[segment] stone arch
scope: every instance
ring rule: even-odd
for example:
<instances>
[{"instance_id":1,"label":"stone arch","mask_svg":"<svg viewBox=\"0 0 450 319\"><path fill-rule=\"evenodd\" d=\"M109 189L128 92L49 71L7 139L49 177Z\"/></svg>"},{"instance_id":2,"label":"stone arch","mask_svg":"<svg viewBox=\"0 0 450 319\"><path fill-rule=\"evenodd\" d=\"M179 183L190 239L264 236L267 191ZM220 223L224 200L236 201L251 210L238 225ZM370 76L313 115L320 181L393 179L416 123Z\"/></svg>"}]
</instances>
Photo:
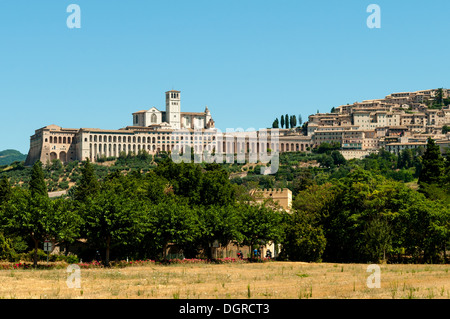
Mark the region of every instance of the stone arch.
<instances>
[{"instance_id":1,"label":"stone arch","mask_svg":"<svg viewBox=\"0 0 450 319\"><path fill-rule=\"evenodd\" d=\"M50 155L50 161L56 160L58 157L56 153L55 152L51 152Z\"/></svg>"},{"instance_id":2,"label":"stone arch","mask_svg":"<svg viewBox=\"0 0 450 319\"><path fill-rule=\"evenodd\" d=\"M67 161L67 153L64 151L62 151L61 153L60 151L59 158L62 163L66 163Z\"/></svg>"}]
</instances>

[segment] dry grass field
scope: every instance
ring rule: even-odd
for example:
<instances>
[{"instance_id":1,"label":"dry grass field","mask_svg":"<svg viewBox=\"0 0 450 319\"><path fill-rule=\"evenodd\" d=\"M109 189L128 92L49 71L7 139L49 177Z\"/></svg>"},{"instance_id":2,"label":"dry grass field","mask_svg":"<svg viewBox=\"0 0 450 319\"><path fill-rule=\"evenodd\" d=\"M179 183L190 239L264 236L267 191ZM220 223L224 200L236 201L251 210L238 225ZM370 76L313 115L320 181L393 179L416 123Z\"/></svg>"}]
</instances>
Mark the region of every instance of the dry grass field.
<instances>
[{"instance_id":1,"label":"dry grass field","mask_svg":"<svg viewBox=\"0 0 450 319\"><path fill-rule=\"evenodd\" d=\"M65 269L39 270L0 270L0 298L67 299L134 299L138 298L191 299L217 298L221 299L274 298L278 299L305 298L365 298L422 298L450 298L450 265L381 265L381 288L367 288L367 278L371 275L367 271L367 265L359 264L302 263L295 262L271 262L267 263L237 264L202 264L152 265L105 269L81 269L81 288L68 288L66 281L68 274Z\"/></svg>"}]
</instances>

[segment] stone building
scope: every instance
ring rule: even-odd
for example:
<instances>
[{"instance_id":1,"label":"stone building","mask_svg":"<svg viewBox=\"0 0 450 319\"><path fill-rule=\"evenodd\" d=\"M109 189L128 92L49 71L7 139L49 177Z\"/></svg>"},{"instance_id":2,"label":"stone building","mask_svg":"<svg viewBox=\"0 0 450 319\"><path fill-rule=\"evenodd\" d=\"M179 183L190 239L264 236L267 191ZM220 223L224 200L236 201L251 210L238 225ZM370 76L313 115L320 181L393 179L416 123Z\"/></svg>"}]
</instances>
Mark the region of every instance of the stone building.
<instances>
[{"instance_id":1,"label":"stone building","mask_svg":"<svg viewBox=\"0 0 450 319\"><path fill-rule=\"evenodd\" d=\"M250 194L254 196L257 203L261 203L268 199L272 199L274 203L276 203L283 209L287 212L291 212L292 206L292 191L286 187L282 189L265 189L261 190L259 189L250 191Z\"/></svg>"},{"instance_id":2,"label":"stone building","mask_svg":"<svg viewBox=\"0 0 450 319\"><path fill-rule=\"evenodd\" d=\"M166 109L163 113L154 107L146 111L133 112L133 126L129 126L115 130L107 130L95 128L81 128L77 129L65 128L55 125L51 125L38 129L30 139L30 148L25 165L31 165L38 160L44 163L57 159L64 163L76 160L84 160L88 157L91 161L95 161L100 157L118 157L121 152L127 153L137 153L142 150L153 153L164 151L170 151L185 138L193 137L194 130L202 132L196 136L195 148L210 148L215 134L215 123L207 106L203 113L185 112L180 112L180 91L171 90L166 93ZM173 134L176 130L179 134Z\"/></svg>"}]
</instances>

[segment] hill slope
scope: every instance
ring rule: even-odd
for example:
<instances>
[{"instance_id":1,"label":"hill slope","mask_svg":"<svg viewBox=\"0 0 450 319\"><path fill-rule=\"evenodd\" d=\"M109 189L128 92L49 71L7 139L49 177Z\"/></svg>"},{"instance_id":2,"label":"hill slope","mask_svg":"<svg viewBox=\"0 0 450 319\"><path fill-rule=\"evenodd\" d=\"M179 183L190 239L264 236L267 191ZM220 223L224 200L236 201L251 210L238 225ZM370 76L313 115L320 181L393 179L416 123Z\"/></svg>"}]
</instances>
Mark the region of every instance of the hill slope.
<instances>
[{"instance_id":1,"label":"hill slope","mask_svg":"<svg viewBox=\"0 0 450 319\"><path fill-rule=\"evenodd\" d=\"M9 150L0 151L0 166L4 165L8 165L16 161L25 161L27 155L23 154L16 150L13 150L9 149Z\"/></svg>"}]
</instances>

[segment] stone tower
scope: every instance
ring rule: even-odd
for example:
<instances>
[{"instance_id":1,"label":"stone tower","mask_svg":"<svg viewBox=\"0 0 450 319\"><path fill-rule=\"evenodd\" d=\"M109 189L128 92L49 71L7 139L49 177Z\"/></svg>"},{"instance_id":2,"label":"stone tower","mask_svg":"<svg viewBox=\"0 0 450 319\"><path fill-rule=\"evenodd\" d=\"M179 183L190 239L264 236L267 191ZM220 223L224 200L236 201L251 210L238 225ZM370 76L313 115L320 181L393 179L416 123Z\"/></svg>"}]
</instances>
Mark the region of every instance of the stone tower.
<instances>
[{"instance_id":1,"label":"stone tower","mask_svg":"<svg viewBox=\"0 0 450 319\"><path fill-rule=\"evenodd\" d=\"M166 122L170 124L173 129L179 129L181 128L181 124L180 101L180 91L172 90L166 92Z\"/></svg>"}]
</instances>

